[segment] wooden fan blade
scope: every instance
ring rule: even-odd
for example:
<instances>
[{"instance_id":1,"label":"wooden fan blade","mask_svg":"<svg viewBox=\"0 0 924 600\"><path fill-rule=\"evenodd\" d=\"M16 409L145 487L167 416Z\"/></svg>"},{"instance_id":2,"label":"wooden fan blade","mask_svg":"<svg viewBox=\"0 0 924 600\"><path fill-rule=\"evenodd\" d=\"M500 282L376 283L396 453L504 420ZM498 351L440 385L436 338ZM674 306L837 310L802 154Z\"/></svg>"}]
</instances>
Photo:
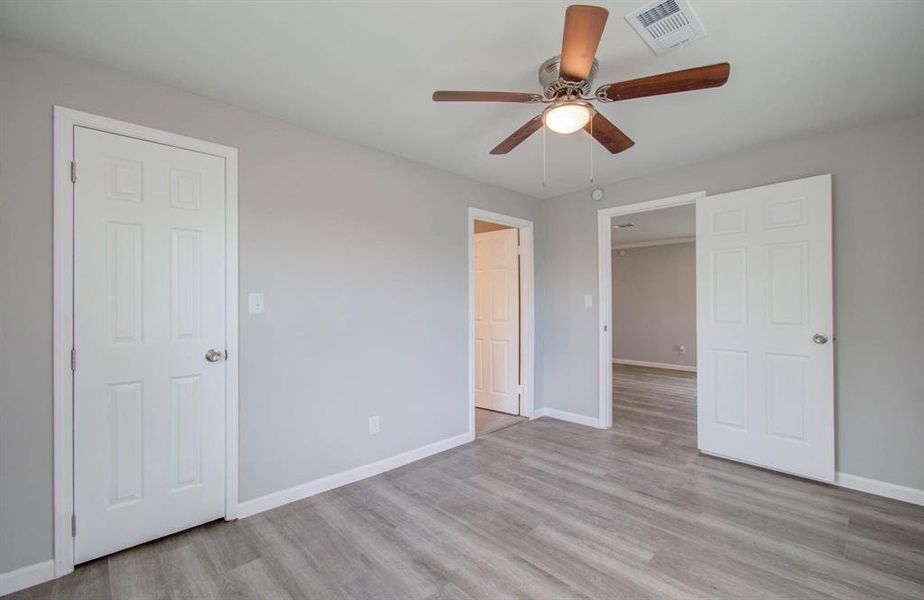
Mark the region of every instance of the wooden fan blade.
<instances>
[{"instance_id":1,"label":"wooden fan blade","mask_svg":"<svg viewBox=\"0 0 924 600\"><path fill-rule=\"evenodd\" d=\"M538 94L507 92L479 91L450 91L440 90L434 92L432 97L433 101L440 102L454 101L471 102L499 102L522 103L538 102L542 100L542 96Z\"/></svg>"},{"instance_id":2,"label":"wooden fan blade","mask_svg":"<svg viewBox=\"0 0 924 600\"><path fill-rule=\"evenodd\" d=\"M612 154L616 154L625 150L633 146L635 143L610 121L597 111L594 115L593 119L583 127L589 133Z\"/></svg>"},{"instance_id":3,"label":"wooden fan blade","mask_svg":"<svg viewBox=\"0 0 924 600\"><path fill-rule=\"evenodd\" d=\"M683 70L601 86L597 91L597 96L603 95L611 101L615 101L703 89L722 86L727 81L730 71L730 63L721 63L713 65Z\"/></svg>"},{"instance_id":4,"label":"wooden fan blade","mask_svg":"<svg viewBox=\"0 0 924 600\"><path fill-rule=\"evenodd\" d=\"M586 79L589 75L608 15L608 11L601 7L578 5L573 5L568 7L566 11L560 63L560 76L570 81L581 81Z\"/></svg>"},{"instance_id":5,"label":"wooden fan blade","mask_svg":"<svg viewBox=\"0 0 924 600\"><path fill-rule=\"evenodd\" d=\"M508 153L531 135L542 127L542 117L539 115L529 121L490 151L490 154L497 155Z\"/></svg>"}]
</instances>

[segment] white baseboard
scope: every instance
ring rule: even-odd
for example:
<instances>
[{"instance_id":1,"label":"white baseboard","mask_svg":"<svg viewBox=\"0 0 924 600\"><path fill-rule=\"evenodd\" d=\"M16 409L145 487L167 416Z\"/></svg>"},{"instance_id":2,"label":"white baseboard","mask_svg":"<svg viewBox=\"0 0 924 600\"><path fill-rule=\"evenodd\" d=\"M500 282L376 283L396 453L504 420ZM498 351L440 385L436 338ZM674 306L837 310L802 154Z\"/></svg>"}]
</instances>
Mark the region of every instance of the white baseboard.
<instances>
[{"instance_id":1,"label":"white baseboard","mask_svg":"<svg viewBox=\"0 0 924 600\"><path fill-rule=\"evenodd\" d=\"M600 428L600 423L598 418L589 417L584 415L569 412L551 408L539 408L534 411L534 418L546 417L591 427Z\"/></svg>"},{"instance_id":2,"label":"white baseboard","mask_svg":"<svg viewBox=\"0 0 924 600\"><path fill-rule=\"evenodd\" d=\"M919 505L924 506L924 490L909 487L841 472L837 472L835 478L836 485L842 487Z\"/></svg>"},{"instance_id":3,"label":"white baseboard","mask_svg":"<svg viewBox=\"0 0 924 600\"><path fill-rule=\"evenodd\" d=\"M664 363L626 359L618 359L614 358L612 362L616 364L636 366L680 371L691 372L696 372L696 367L694 366L683 365Z\"/></svg>"},{"instance_id":4,"label":"white baseboard","mask_svg":"<svg viewBox=\"0 0 924 600\"><path fill-rule=\"evenodd\" d=\"M0 596L12 593L50 580L54 578L54 560L48 560L43 562L37 563L8 572L0 574Z\"/></svg>"},{"instance_id":5,"label":"white baseboard","mask_svg":"<svg viewBox=\"0 0 924 600\"><path fill-rule=\"evenodd\" d=\"M385 472L472 441L475 436L471 433L467 433L442 440L390 457L276 492L251 500L238 504L238 518L244 518L351 483Z\"/></svg>"}]
</instances>

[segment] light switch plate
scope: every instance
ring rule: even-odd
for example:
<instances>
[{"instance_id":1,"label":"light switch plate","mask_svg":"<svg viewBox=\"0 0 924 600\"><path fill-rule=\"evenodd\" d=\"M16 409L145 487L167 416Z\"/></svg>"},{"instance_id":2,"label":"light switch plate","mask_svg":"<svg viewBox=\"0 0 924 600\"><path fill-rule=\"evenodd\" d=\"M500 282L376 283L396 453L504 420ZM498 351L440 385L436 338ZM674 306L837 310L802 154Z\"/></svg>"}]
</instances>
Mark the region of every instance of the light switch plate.
<instances>
[{"instance_id":1,"label":"light switch plate","mask_svg":"<svg viewBox=\"0 0 924 600\"><path fill-rule=\"evenodd\" d=\"M249 314L262 314L264 311L264 293L248 293L248 310Z\"/></svg>"},{"instance_id":2,"label":"light switch plate","mask_svg":"<svg viewBox=\"0 0 924 600\"><path fill-rule=\"evenodd\" d=\"M584 306L587 308L591 308L593 305L593 295L591 294L585 294L584 297Z\"/></svg>"}]
</instances>

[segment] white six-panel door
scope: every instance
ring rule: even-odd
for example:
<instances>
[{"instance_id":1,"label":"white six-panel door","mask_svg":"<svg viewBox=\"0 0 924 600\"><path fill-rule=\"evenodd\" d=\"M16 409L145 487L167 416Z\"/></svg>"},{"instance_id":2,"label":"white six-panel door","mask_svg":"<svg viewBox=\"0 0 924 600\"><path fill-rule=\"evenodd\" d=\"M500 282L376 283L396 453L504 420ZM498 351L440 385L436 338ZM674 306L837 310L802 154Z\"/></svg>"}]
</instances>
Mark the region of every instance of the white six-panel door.
<instances>
[{"instance_id":1,"label":"white six-panel door","mask_svg":"<svg viewBox=\"0 0 924 600\"><path fill-rule=\"evenodd\" d=\"M475 366L474 371L475 403L477 407L519 415L519 320L519 286L518 229L511 228L474 234L475 330L474 353Z\"/></svg>"},{"instance_id":2,"label":"white six-panel door","mask_svg":"<svg viewBox=\"0 0 924 600\"><path fill-rule=\"evenodd\" d=\"M225 480L225 364L222 359L225 341L225 169L223 158L76 126L74 151L79 173L74 196L74 336L77 360L75 375L75 562L82 562L223 516ZM210 363L205 353L217 349Z\"/></svg>"},{"instance_id":3,"label":"white six-panel door","mask_svg":"<svg viewBox=\"0 0 924 600\"><path fill-rule=\"evenodd\" d=\"M697 202L696 227L697 256L698 416L698 444L701 451L815 479L834 481L833 320L831 177L826 175L703 198Z\"/></svg>"}]
</instances>

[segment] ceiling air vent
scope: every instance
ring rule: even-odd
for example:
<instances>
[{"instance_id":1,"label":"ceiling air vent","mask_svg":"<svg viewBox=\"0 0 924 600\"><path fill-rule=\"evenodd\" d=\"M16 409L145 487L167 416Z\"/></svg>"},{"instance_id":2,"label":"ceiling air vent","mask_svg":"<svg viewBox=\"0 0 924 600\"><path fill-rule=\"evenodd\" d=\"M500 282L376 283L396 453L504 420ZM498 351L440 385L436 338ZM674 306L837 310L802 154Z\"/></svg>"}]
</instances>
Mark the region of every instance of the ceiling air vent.
<instances>
[{"instance_id":1,"label":"ceiling air vent","mask_svg":"<svg viewBox=\"0 0 924 600\"><path fill-rule=\"evenodd\" d=\"M625 18L654 52L659 54L705 35L705 31L701 22L686 0L659 0L625 16Z\"/></svg>"}]
</instances>

